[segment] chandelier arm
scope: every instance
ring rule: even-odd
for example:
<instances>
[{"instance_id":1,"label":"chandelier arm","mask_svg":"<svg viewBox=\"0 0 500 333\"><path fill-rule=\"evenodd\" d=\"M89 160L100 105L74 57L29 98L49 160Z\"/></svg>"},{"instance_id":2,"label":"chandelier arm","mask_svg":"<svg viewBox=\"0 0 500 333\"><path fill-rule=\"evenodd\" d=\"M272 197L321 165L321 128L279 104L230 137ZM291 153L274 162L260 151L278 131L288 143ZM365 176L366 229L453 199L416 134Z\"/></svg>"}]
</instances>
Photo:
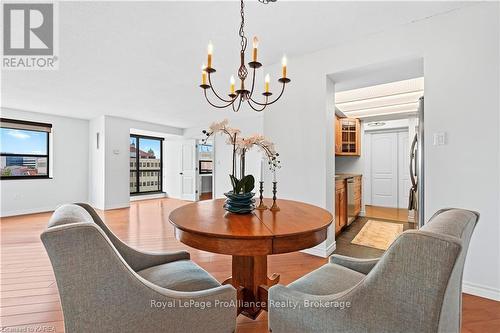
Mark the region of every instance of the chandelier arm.
<instances>
[{"instance_id":1,"label":"chandelier arm","mask_svg":"<svg viewBox=\"0 0 500 333\"><path fill-rule=\"evenodd\" d=\"M263 104L262 108L260 108L260 109L253 105L252 104L250 99L248 99L247 102L251 108L255 111L260 112L264 110L267 106L269 104ZM269 97L266 97L266 102L268 98Z\"/></svg>"},{"instance_id":2,"label":"chandelier arm","mask_svg":"<svg viewBox=\"0 0 500 333\"><path fill-rule=\"evenodd\" d=\"M227 104L225 105L217 105L211 102L208 97L207 94L206 89L204 89L204 95L208 103L212 106L216 108L225 108L233 104L235 100L233 100Z\"/></svg>"},{"instance_id":3,"label":"chandelier arm","mask_svg":"<svg viewBox=\"0 0 500 333\"><path fill-rule=\"evenodd\" d=\"M253 70L252 79L251 91L250 89L249 98L251 99L252 94L253 95L255 83L256 68L254 66Z\"/></svg>"},{"instance_id":4,"label":"chandelier arm","mask_svg":"<svg viewBox=\"0 0 500 333\"><path fill-rule=\"evenodd\" d=\"M238 112L240 109L242 102L242 97L240 96L237 108L235 108L235 103L232 103L232 108L234 112Z\"/></svg>"},{"instance_id":5,"label":"chandelier arm","mask_svg":"<svg viewBox=\"0 0 500 333\"><path fill-rule=\"evenodd\" d=\"M219 95L215 90L213 87L213 85L211 79L211 75L212 74L208 73L208 80L210 87L210 88L216 97L220 99L221 101L229 103L230 102L234 102L234 99L228 100L219 96Z\"/></svg>"},{"instance_id":6,"label":"chandelier arm","mask_svg":"<svg viewBox=\"0 0 500 333\"><path fill-rule=\"evenodd\" d=\"M286 83L283 82L282 84L282 88L280 93L273 101L269 102L267 102L267 98L266 96L266 101L265 103L261 103L257 101L253 100L255 99L250 98L254 103L261 106L266 105L270 105L274 103L281 98L282 94L283 95Z\"/></svg>"}]
</instances>

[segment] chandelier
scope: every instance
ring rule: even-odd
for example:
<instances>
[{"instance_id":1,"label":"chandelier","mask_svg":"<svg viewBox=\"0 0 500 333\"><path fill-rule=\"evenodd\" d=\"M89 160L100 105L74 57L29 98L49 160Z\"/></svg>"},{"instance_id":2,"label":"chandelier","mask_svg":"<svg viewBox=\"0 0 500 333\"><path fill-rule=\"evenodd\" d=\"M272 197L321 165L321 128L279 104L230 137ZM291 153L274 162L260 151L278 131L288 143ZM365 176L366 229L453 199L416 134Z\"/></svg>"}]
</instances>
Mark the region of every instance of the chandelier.
<instances>
[{"instance_id":1,"label":"chandelier","mask_svg":"<svg viewBox=\"0 0 500 333\"><path fill-rule=\"evenodd\" d=\"M235 90L235 80L233 75L230 79L230 88L227 97L223 96L214 89L211 77L216 70L212 66L213 46L210 41L207 49L208 53L207 60L207 65L202 65L202 83L200 86L203 90L205 98L210 105L216 108L221 108L232 107L234 112L238 112L242 104L247 103L254 110L258 112L263 111L267 106L276 102L283 94L286 85L290 80L287 76L287 61L285 55L282 60L282 77L277 80L282 84L280 94L276 98L271 98L272 94L270 90L270 77L268 73L265 77L263 97L258 101L254 94L256 69L260 68L263 65L257 61L258 45L258 37L253 37L253 44L252 61L247 64L252 72L252 79L249 90L245 84L249 72L245 64L245 53L247 45L247 37L245 36L244 27L245 20L244 15L244 1L241 0L241 8L240 12L241 18L241 22L239 30L239 35L241 39L240 64L237 74L240 81L239 85L239 89ZM212 93L219 102L213 102L209 99L207 91L211 90ZM263 3L274 2L277 0L258 0Z\"/></svg>"}]
</instances>

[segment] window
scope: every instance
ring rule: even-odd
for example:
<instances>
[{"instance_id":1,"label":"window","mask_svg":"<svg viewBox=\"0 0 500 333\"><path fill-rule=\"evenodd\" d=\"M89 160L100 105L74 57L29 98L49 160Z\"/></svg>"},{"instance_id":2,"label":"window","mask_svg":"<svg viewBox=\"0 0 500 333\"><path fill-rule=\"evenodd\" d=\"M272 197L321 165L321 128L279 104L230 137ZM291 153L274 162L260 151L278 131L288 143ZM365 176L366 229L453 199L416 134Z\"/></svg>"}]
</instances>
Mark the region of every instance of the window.
<instances>
[{"instance_id":1,"label":"window","mask_svg":"<svg viewBox=\"0 0 500 333\"><path fill-rule=\"evenodd\" d=\"M135 195L146 193L157 192L162 192L162 151L163 139L154 137L136 135L130 134L130 169L131 179L130 194Z\"/></svg>"},{"instance_id":2,"label":"window","mask_svg":"<svg viewBox=\"0 0 500 333\"><path fill-rule=\"evenodd\" d=\"M49 135L51 132L52 125L43 123L32 122L12 119L0 118L0 126L1 134L0 149L1 161L0 165L1 171L1 179L18 179L41 178L49 178Z\"/></svg>"}]
</instances>

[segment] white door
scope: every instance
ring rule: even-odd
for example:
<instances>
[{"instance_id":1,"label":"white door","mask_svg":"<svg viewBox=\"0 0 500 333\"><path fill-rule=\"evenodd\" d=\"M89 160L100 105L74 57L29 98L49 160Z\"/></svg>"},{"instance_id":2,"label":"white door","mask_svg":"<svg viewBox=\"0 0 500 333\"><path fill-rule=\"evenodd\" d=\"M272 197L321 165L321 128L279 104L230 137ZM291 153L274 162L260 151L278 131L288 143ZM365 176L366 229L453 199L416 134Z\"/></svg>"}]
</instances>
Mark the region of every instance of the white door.
<instances>
[{"instance_id":1,"label":"white door","mask_svg":"<svg viewBox=\"0 0 500 333\"><path fill-rule=\"evenodd\" d=\"M409 142L409 132L398 132L398 156L399 192L399 199L398 208L407 209L408 205L409 195L409 189L411 188L411 184L409 176L410 149Z\"/></svg>"},{"instance_id":2,"label":"white door","mask_svg":"<svg viewBox=\"0 0 500 333\"><path fill-rule=\"evenodd\" d=\"M372 197L371 204L375 206L390 207L398 208L398 151L397 147L398 143L396 131L393 133L373 133L371 139L371 187Z\"/></svg>"},{"instance_id":3,"label":"white door","mask_svg":"<svg viewBox=\"0 0 500 333\"><path fill-rule=\"evenodd\" d=\"M187 140L182 142L181 155L181 196L183 200L198 201L197 184L198 177L197 172L197 161L196 144L196 140Z\"/></svg>"},{"instance_id":4,"label":"white door","mask_svg":"<svg viewBox=\"0 0 500 333\"><path fill-rule=\"evenodd\" d=\"M168 197L178 199L182 199L181 191L181 179L180 175L182 171L181 166L182 147L183 141L173 140L166 140L164 144L165 148L165 156L163 160L164 166L165 178L164 187Z\"/></svg>"}]
</instances>

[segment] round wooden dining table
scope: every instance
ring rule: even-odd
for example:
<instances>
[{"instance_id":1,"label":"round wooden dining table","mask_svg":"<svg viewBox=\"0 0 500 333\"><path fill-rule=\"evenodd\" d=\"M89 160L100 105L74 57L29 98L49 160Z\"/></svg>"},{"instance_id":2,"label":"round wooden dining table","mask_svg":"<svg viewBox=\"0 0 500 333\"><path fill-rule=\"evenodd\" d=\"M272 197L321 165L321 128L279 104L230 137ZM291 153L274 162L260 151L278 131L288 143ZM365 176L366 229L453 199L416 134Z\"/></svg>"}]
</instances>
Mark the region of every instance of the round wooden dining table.
<instances>
[{"instance_id":1,"label":"round wooden dining table","mask_svg":"<svg viewBox=\"0 0 500 333\"><path fill-rule=\"evenodd\" d=\"M326 210L306 203L281 199L277 200L280 211L256 210L250 214L235 214L226 212L223 207L224 199L217 199L188 204L173 210L169 216L169 220L174 226L175 237L184 244L197 249L220 254L232 255L232 276L225 280L222 284L231 284L237 289L238 297L238 312L254 320L262 310L267 310L268 288L279 282L279 274L272 274L269 278L267 272L267 255L287 253L309 248L319 244L327 238L327 229L333 220L331 213ZM269 199L264 199L265 204L270 207L273 202Z\"/></svg>"}]
</instances>

